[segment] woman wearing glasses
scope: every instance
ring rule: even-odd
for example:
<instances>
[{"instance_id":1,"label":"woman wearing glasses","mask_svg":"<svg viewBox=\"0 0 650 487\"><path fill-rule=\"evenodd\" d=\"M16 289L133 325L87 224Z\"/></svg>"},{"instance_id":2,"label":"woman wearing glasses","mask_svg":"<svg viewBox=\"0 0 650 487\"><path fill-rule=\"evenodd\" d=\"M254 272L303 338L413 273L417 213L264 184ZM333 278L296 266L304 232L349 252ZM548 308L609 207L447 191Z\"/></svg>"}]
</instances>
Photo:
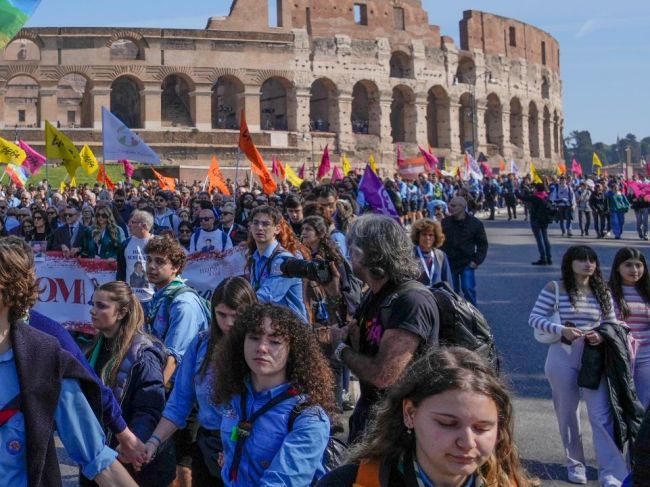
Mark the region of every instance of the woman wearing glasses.
<instances>
[{"instance_id":1,"label":"woman wearing glasses","mask_svg":"<svg viewBox=\"0 0 650 487\"><path fill-rule=\"evenodd\" d=\"M81 245L81 256L91 258L112 259L116 259L121 244L125 238L123 230L117 225L110 209L106 207L102 207L97 210L95 216L96 221L89 231L85 232Z\"/></svg>"},{"instance_id":2,"label":"woman wearing glasses","mask_svg":"<svg viewBox=\"0 0 650 487\"><path fill-rule=\"evenodd\" d=\"M32 218L34 225L33 240L38 241L47 241L50 236L51 232L51 227L50 227L46 212L45 210L37 210L33 212Z\"/></svg>"}]
</instances>

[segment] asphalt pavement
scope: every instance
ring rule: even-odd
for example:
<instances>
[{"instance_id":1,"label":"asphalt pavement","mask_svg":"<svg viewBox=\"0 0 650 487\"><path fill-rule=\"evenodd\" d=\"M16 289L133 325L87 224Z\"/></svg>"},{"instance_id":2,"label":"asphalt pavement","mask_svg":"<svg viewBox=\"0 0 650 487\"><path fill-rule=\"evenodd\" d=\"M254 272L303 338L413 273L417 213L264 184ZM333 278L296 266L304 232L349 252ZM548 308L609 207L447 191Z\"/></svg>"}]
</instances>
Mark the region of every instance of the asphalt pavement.
<instances>
[{"instance_id":1,"label":"asphalt pavement","mask_svg":"<svg viewBox=\"0 0 650 487\"><path fill-rule=\"evenodd\" d=\"M520 454L528 470L540 478L543 486L568 486L562 446L552 405L550 389L543 372L547 347L535 341L527 319L540 290L548 281L560 278L560 264L563 253L570 245L583 244L594 246L599 256L604 275L608 277L614 255L621 246L635 246L647 253L650 249L650 243L638 239L633 223L634 214L629 212L622 241L609 238L598 240L592 237L580 237L580 231L574 229L572 238L562 237L558 225L553 225L549 230L554 265L541 267L530 265L539 258L537 248L528 223L523 220L523 212L520 212L519 219L508 222L503 210L493 222L483 219L490 245L487 258L477 271L478 306L490 322L501 357L503 373L513 392L516 427L515 434ZM588 465L588 485L597 486L597 473L590 430L585 408L582 404L583 441ZM62 448L58 448L65 486L77 485L77 471Z\"/></svg>"},{"instance_id":2,"label":"asphalt pavement","mask_svg":"<svg viewBox=\"0 0 650 487\"><path fill-rule=\"evenodd\" d=\"M503 210L494 221L483 220L490 245L487 258L477 272L478 306L490 322L501 355L504 374L515 396L516 439L520 454L529 470L543 480L543 486L567 486L564 455L551 399L551 392L543 372L547 346L536 342L527 320L539 292L548 281L560 278L560 266L562 255L569 246L579 244L591 245L598 254L604 276L608 278L614 256L621 246L636 246L646 254L650 248L649 243L638 238L633 224L634 214L629 212L622 240L611 237L600 240L593 237L581 237L574 223L573 238L562 237L559 226L555 224L548 229L552 249L553 265L540 267L530 265L540 257L528 223L520 219L508 222ZM596 465L591 434L585 408L582 403L583 442L587 459L589 485L598 485Z\"/></svg>"}]
</instances>

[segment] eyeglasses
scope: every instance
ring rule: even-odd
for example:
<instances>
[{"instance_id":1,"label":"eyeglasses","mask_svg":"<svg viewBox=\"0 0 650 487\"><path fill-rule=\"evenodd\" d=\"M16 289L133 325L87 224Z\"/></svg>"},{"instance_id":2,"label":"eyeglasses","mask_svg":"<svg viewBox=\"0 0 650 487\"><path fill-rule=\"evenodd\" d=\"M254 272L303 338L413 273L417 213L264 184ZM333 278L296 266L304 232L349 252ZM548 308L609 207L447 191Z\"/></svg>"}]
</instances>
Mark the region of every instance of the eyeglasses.
<instances>
[{"instance_id":1,"label":"eyeglasses","mask_svg":"<svg viewBox=\"0 0 650 487\"><path fill-rule=\"evenodd\" d=\"M75 213L65 213L64 216L66 218L72 218L77 216L77 214Z\"/></svg>"},{"instance_id":2,"label":"eyeglasses","mask_svg":"<svg viewBox=\"0 0 650 487\"><path fill-rule=\"evenodd\" d=\"M125 203L125 200L121 199L116 199L113 201L117 204L118 203Z\"/></svg>"},{"instance_id":3,"label":"eyeglasses","mask_svg":"<svg viewBox=\"0 0 650 487\"><path fill-rule=\"evenodd\" d=\"M109 215L100 213L96 215L98 219L99 218L108 218L108 216Z\"/></svg>"},{"instance_id":4,"label":"eyeglasses","mask_svg":"<svg viewBox=\"0 0 650 487\"><path fill-rule=\"evenodd\" d=\"M54 211L48 211L47 214L49 216L55 216L58 214Z\"/></svg>"},{"instance_id":5,"label":"eyeglasses","mask_svg":"<svg viewBox=\"0 0 650 487\"><path fill-rule=\"evenodd\" d=\"M229 211L222 211L222 213L221 211L222 215L234 215L234 213Z\"/></svg>"},{"instance_id":6,"label":"eyeglasses","mask_svg":"<svg viewBox=\"0 0 650 487\"><path fill-rule=\"evenodd\" d=\"M214 219L214 217L200 217L199 220L203 222L204 221L210 221Z\"/></svg>"},{"instance_id":7,"label":"eyeglasses","mask_svg":"<svg viewBox=\"0 0 650 487\"><path fill-rule=\"evenodd\" d=\"M43 217L41 216L34 216L33 219L36 220L43 220Z\"/></svg>"},{"instance_id":8,"label":"eyeglasses","mask_svg":"<svg viewBox=\"0 0 650 487\"><path fill-rule=\"evenodd\" d=\"M157 198L156 197L155 202L160 203L166 203L167 200L159 198Z\"/></svg>"},{"instance_id":9,"label":"eyeglasses","mask_svg":"<svg viewBox=\"0 0 650 487\"><path fill-rule=\"evenodd\" d=\"M129 223L133 225L143 224L145 222L139 221L131 220Z\"/></svg>"},{"instance_id":10,"label":"eyeglasses","mask_svg":"<svg viewBox=\"0 0 650 487\"><path fill-rule=\"evenodd\" d=\"M263 221L253 220L250 224L251 227L257 227L261 228L266 229L270 228L273 224L272 222L268 221Z\"/></svg>"}]
</instances>

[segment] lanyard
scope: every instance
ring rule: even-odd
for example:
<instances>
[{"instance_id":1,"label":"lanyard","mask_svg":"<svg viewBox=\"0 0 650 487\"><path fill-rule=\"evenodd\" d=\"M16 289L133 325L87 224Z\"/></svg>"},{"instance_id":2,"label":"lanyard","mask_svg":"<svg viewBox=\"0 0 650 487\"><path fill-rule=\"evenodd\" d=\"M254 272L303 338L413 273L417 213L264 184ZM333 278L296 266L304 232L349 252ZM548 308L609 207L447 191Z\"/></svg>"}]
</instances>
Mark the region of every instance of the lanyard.
<instances>
[{"instance_id":1,"label":"lanyard","mask_svg":"<svg viewBox=\"0 0 650 487\"><path fill-rule=\"evenodd\" d=\"M222 246L221 251L224 251L228 240L229 235L228 234L231 229L226 230L223 226L222 228Z\"/></svg>"},{"instance_id":2,"label":"lanyard","mask_svg":"<svg viewBox=\"0 0 650 487\"><path fill-rule=\"evenodd\" d=\"M272 253L262 265L262 255L258 262L254 263L252 270L252 284L256 292L260 288L262 283L262 279L270 274L272 261L276 256L284 250L278 242L278 244Z\"/></svg>"},{"instance_id":3,"label":"lanyard","mask_svg":"<svg viewBox=\"0 0 650 487\"><path fill-rule=\"evenodd\" d=\"M434 276L435 264L435 260L433 251L430 251L429 255L431 258L431 265L427 266L426 260L419 246L417 248L417 252L420 259L425 272L429 281L429 286L433 285L432 280Z\"/></svg>"}]
</instances>

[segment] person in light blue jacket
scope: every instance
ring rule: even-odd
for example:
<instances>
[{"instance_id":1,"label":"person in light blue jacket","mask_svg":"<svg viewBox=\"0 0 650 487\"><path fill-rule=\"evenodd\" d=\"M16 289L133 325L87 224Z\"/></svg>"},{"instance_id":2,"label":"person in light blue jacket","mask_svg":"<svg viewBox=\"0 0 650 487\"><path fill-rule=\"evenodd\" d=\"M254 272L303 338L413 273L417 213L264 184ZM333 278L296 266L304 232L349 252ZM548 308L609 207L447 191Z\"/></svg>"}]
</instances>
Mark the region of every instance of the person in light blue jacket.
<instances>
[{"instance_id":1,"label":"person in light blue jacket","mask_svg":"<svg viewBox=\"0 0 650 487\"><path fill-rule=\"evenodd\" d=\"M323 459L330 433L330 420L328 415L335 409L333 377L328 364L313 333L289 309L271 304L255 304L239 315L232 330L220 344L216 356L216 378L215 395L222 414L221 435L224 453L222 469L222 478L226 486L289 486L302 487L310 485L324 474Z\"/></svg>"},{"instance_id":2,"label":"person in light blue jacket","mask_svg":"<svg viewBox=\"0 0 650 487\"><path fill-rule=\"evenodd\" d=\"M198 409L197 418L199 425L196 442L192 444L190 452L184 452L192 457L191 473L193 485L222 485L217 460L222 449L220 436L221 416L213 401L214 361L217 345L230 331L239 312L258 301L255 293L248 281L241 277L232 277L221 282L214 291L211 301L213 314L210 330L199 333L189 346L179 368L173 390L158 424L146 444L145 464L151 461L161 445L177 431L186 427L188 417L194 406Z\"/></svg>"}]
</instances>

